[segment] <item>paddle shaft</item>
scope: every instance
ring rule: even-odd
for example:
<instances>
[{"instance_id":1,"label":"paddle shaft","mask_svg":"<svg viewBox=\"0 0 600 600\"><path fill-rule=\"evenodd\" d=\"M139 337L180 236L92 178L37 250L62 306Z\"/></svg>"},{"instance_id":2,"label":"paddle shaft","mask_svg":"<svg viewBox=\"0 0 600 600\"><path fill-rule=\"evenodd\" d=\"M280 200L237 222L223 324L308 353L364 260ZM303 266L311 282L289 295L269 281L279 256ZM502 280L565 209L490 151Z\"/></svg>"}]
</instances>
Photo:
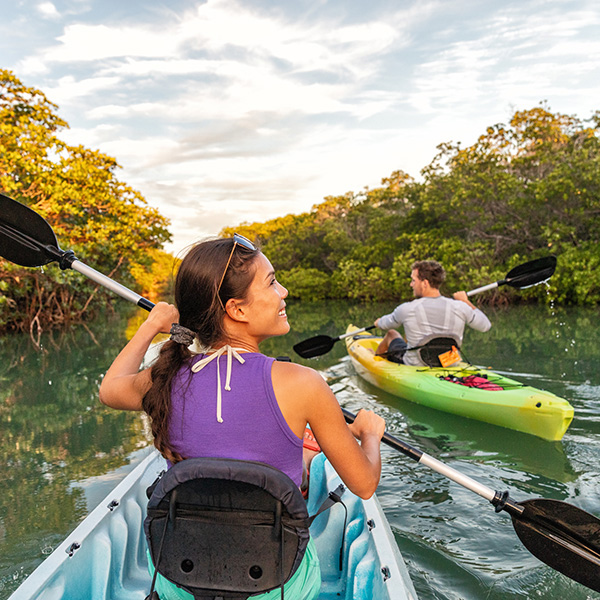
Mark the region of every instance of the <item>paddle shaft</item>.
<instances>
[{"instance_id":1,"label":"paddle shaft","mask_svg":"<svg viewBox=\"0 0 600 600\"><path fill-rule=\"evenodd\" d=\"M385 444L399 451L408 457L417 462L424 465L479 495L492 503L501 496L499 493L481 484L431 456L416 448L398 439L386 432L382 439ZM356 419L355 415L346 409L342 408L345 419L348 423L352 423Z\"/></svg>"},{"instance_id":2,"label":"paddle shaft","mask_svg":"<svg viewBox=\"0 0 600 600\"><path fill-rule=\"evenodd\" d=\"M82 274L95 282L127 300L148 311L151 311L155 304L119 283L106 276L85 264L77 259L74 259L69 267Z\"/></svg>"},{"instance_id":3,"label":"paddle shaft","mask_svg":"<svg viewBox=\"0 0 600 600\"><path fill-rule=\"evenodd\" d=\"M595 516L567 503L558 500L542 499L533 499L517 502L511 499L507 492L500 493L492 490L417 449L385 433L382 441L412 459L427 466L462 486L489 500L497 512L505 511L510 514L513 526L517 535L527 550L540 560L559 572L593 590L600 591L600 520ZM355 415L345 409L342 409L346 421L350 423L354 421Z\"/></svg>"},{"instance_id":4,"label":"paddle shaft","mask_svg":"<svg viewBox=\"0 0 600 600\"><path fill-rule=\"evenodd\" d=\"M470 297L479 293L493 289L506 282L503 280L501 280L469 291L465 293L469 297Z\"/></svg>"},{"instance_id":5,"label":"paddle shaft","mask_svg":"<svg viewBox=\"0 0 600 600\"><path fill-rule=\"evenodd\" d=\"M367 331L374 329L376 327L375 325L371 325L371 326L364 327L341 335L336 338L335 337L335 341L341 340L351 336L354 335Z\"/></svg>"}]
</instances>

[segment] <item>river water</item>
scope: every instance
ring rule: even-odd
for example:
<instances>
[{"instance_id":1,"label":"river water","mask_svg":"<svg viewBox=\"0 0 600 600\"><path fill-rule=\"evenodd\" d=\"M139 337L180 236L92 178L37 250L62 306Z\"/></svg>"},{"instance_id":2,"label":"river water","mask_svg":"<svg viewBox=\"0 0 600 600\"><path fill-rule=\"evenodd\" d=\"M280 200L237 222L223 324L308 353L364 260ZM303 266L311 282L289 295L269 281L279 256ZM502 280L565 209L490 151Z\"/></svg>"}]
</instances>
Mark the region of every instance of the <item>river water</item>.
<instances>
[{"instance_id":1,"label":"river water","mask_svg":"<svg viewBox=\"0 0 600 600\"><path fill-rule=\"evenodd\" d=\"M467 331L463 348L472 363L484 365L565 398L575 407L575 419L561 442L553 442L418 406L378 390L356 377L342 341L321 358L303 362L291 351L294 343L317 334L341 335L349 322L365 327L394 306L360 306L343 303L314 305L289 303L288 312L293 331L287 336L265 342L263 352L276 356L286 355L323 372L342 405L353 411L367 406L386 418L389 432L493 489L508 490L515 500L539 497L563 500L600 516L600 329L597 309L519 306L487 311L494 325L488 334ZM113 315L90 324L42 335L42 352L35 349L26 334L0 336L0 600L4 600L139 460L150 442L145 420L139 414L113 411L100 405L97 399L99 380L139 319ZM378 494L421 600L492 600L550 598L569 600L600 599L600 595L562 576L533 557L520 542L506 513L496 514L489 502L383 445L383 474Z\"/></svg>"}]
</instances>

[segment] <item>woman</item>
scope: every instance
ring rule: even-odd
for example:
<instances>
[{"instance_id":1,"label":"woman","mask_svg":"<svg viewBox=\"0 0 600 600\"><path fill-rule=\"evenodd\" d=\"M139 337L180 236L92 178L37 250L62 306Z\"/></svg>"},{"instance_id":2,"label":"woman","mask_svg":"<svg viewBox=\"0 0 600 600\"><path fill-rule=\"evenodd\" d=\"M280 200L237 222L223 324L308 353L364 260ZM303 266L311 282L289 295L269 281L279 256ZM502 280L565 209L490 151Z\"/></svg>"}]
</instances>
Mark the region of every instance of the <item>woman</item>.
<instances>
[{"instance_id":1,"label":"woman","mask_svg":"<svg viewBox=\"0 0 600 600\"><path fill-rule=\"evenodd\" d=\"M271 263L250 241L236 234L234 238L205 241L194 246L183 259L176 278L174 306L159 302L106 373L100 388L100 400L113 408L146 411L151 418L155 445L171 464L189 457L210 456L260 461L280 469L300 486L302 478L302 439L308 423L322 450L348 488L362 498L369 498L376 490L381 473L380 443L385 427L384 420L369 411L360 411L352 425L347 425L334 395L319 373L312 369L288 362L279 362L260 353L259 344L269 337L286 334L290 328L285 311L287 290L277 282ZM317 555L311 541L300 566L285 587L286 597L310 599L319 595L320 577ZM162 346L158 360L150 369L139 370L146 351L156 334L172 332L171 339ZM160 597L192 598L177 587L178 595L170 596L158 587ZM204 352L195 355L188 348L196 338Z\"/></svg>"}]
</instances>

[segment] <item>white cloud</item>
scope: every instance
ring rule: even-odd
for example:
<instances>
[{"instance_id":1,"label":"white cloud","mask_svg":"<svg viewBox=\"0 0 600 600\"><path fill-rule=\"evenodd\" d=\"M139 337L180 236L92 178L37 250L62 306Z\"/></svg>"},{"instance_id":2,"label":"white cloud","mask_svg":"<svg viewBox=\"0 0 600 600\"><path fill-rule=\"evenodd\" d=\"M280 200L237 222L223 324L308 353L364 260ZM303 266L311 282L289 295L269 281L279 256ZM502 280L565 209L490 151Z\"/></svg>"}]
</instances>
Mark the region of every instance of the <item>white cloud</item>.
<instances>
[{"instance_id":1,"label":"white cloud","mask_svg":"<svg viewBox=\"0 0 600 600\"><path fill-rule=\"evenodd\" d=\"M229 65L237 63L263 70L279 69L288 73L315 72L340 73L362 78L374 69L373 61L396 41L399 34L398 29L382 21L369 21L360 25L344 26L333 23L307 24L290 22L248 10L241 4L228 0L210 0L190 13L186 13L179 19L150 26L146 24L118 24L114 25L77 23L66 26L62 35L58 37L59 44L43 49L44 62L72 63L80 61L91 62L114 58L126 58L129 63L120 67L125 72L144 73L144 67L163 69L203 70L212 65L227 64L227 56L235 56L235 61L229 60ZM157 62L135 63L139 58L158 59ZM191 57L197 52L203 56L204 62ZM276 61L280 61L279 67L274 66Z\"/></svg>"},{"instance_id":2,"label":"white cloud","mask_svg":"<svg viewBox=\"0 0 600 600\"><path fill-rule=\"evenodd\" d=\"M101 91L115 87L119 82L118 77L93 77L81 79L76 79L73 75L68 75L58 79L54 85L45 88L45 94L54 102L63 107L66 105L73 104Z\"/></svg>"},{"instance_id":3,"label":"white cloud","mask_svg":"<svg viewBox=\"0 0 600 600\"><path fill-rule=\"evenodd\" d=\"M34 75L39 75L48 73L50 69L41 56L30 56L19 61L16 69L22 76L25 75L29 76Z\"/></svg>"},{"instance_id":4,"label":"white cloud","mask_svg":"<svg viewBox=\"0 0 600 600\"><path fill-rule=\"evenodd\" d=\"M229 0L210 0L196 9L195 14L186 15L180 29L180 36L188 41L192 48L207 52L225 51L229 48L239 48L255 59L263 59L269 61L276 59L287 62L292 69L325 70L345 68L356 62L349 59L376 55L390 45L398 35L397 29L382 21L367 21L360 25L347 26L334 22L293 22L280 17L273 17L247 9L244 4Z\"/></svg>"},{"instance_id":5,"label":"white cloud","mask_svg":"<svg viewBox=\"0 0 600 600\"><path fill-rule=\"evenodd\" d=\"M145 102L133 104L128 106L120 105L100 105L86 112L86 116L91 119L96 120L103 120L109 118L118 118L123 119L132 117L137 115L141 115L147 117L159 117L164 115L165 111L172 110L173 106L163 102Z\"/></svg>"},{"instance_id":6,"label":"white cloud","mask_svg":"<svg viewBox=\"0 0 600 600\"><path fill-rule=\"evenodd\" d=\"M532 8L525 3L517 12L492 14L476 31L469 31L469 35L446 44L432 54L432 59L422 64L412 86L411 105L427 114L451 113L455 115L471 112L473 105L482 102L488 105L501 103L506 107L508 103L522 100L535 103L555 93L563 83L568 83L559 94L568 94L581 85L600 91L599 68L600 42L581 36L582 30L600 21L598 13L592 17L585 12L575 11L566 18L553 13L527 12ZM598 82L595 86L589 82L591 76Z\"/></svg>"},{"instance_id":7,"label":"white cloud","mask_svg":"<svg viewBox=\"0 0 600 600\"><path fill-rule=\"evenodd\" d=\"M157 26L155 30L133 26L111 27L104 25L92 25L77 24L66 27L63 35L58 38L62 45L49 49L45 55L47 61L65 62L92 61L115 57L133 56L138 57L154 57L175 56L178 42L176 38L161 34L161 28Z\"/></svg>"},{"instance_id":8,"label":"white cloud","mask_svg":"<svg viewBox=\"0 0 600 600\"><path fill-rule=\"evenodd\" d=\"M507 6L461 0L452 3L416 0L396 4L379 0L358 6L343 2L276 4L247 0L188 0L186 9L177 11L172 4L123 3L118 12L105 9L99 0L63 7L60 21L37 17L44 27L19 41L22 52L14 52L17 76L28 75L26 83L43 90L73 127L63 135L70 144L82 143L110 154L125 168L118 175L173 219L174 249L193 236L215 234L225 225L307 210L324 197L375 186L396 168L415 176L434 158L436 144L449 140L472 144L488 125L509 119L513 110L530 108L546 97L552 108L587 117L600 94L600 44L594 32L600 22L600 12L592 1L527 0ZM31 16L16 8L13 24ZM0 24L5 43L9 43L10 27Z\"/></svg>"},{"instance_id":9,"label":"white cloud","mask_svg":"<svg viewBox=\"0 0 600 600\"><path fill-rule=\"evenodd\" d=\"M39 13L44 17L48 18L55 19L60 17L60 15L54 4L51 2L41 2L36 7Z\"/></svg>"},{"instance_id":10,"label":"white cloud","mask_svg":"<svg viewBox=\"0 0 600 600\"><path fill-rule=\"evenodd\" d=\"M114 89L119 79L130 86L137 78L140 90L147 90L146 98L158 97L154 109L148 100L138 104L122 94L122 103L98 103L85 112L90 119L126 118L140 113L141 104L145 114L160 114L168 119L168 110L177 114L178 118L229 119L258 112L319 114L344 113L362 118L375 114L390 104L380 95L364 94L356 105L352 96L378 71L383 54L398 40L399 30L385 22L373 20L357 25L335 27L333 23L296 23L247 10L244 5L226 0L210 0L192 12L162 24L160 28L143 25L119 24L114 26L78 23L67 26L55 45L43 50L43 59L38 55L26 57L20 65L28 73L46 73L52 63L65 64L88 63L95 76L77 82L70 77L62 78L52 91L56 100L65 103L101 90ZM152 77L189 76L189 80L155 94L156 83Z\"/></svg>"}]
</instances>

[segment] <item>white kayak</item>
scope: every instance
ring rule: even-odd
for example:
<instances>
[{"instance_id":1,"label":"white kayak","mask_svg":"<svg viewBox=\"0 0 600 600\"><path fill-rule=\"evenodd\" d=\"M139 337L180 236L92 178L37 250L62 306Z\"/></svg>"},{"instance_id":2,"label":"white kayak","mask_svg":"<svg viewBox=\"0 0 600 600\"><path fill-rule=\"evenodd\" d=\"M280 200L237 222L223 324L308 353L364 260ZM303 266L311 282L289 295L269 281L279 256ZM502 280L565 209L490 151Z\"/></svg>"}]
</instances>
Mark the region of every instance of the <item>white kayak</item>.
<instances>
[{"instance_id":1,"label":"white kayak","mask_svg":"<svg viewBox=\"0 0 600 600\"><path fill-rule=\"evenodd\" d=\"M151 584L146 555L146 541L143 529L147 502L146 489L166 467L165 460L153 449L145 459L118 484L115 488L65 540L23 583L8 600L145 600ZM345 537L344 567L340 573L338 559L345 513L343 507L335 506L317 517L310 529L321 563L322 583L319 600L416 600L417 596L389 525L375 496L365 501L346 490L343 500L348 510ZM312 515L327 496L340 482L339 476L321 453L312 462L308 510Z\"/></svg>"}]
</instances>

